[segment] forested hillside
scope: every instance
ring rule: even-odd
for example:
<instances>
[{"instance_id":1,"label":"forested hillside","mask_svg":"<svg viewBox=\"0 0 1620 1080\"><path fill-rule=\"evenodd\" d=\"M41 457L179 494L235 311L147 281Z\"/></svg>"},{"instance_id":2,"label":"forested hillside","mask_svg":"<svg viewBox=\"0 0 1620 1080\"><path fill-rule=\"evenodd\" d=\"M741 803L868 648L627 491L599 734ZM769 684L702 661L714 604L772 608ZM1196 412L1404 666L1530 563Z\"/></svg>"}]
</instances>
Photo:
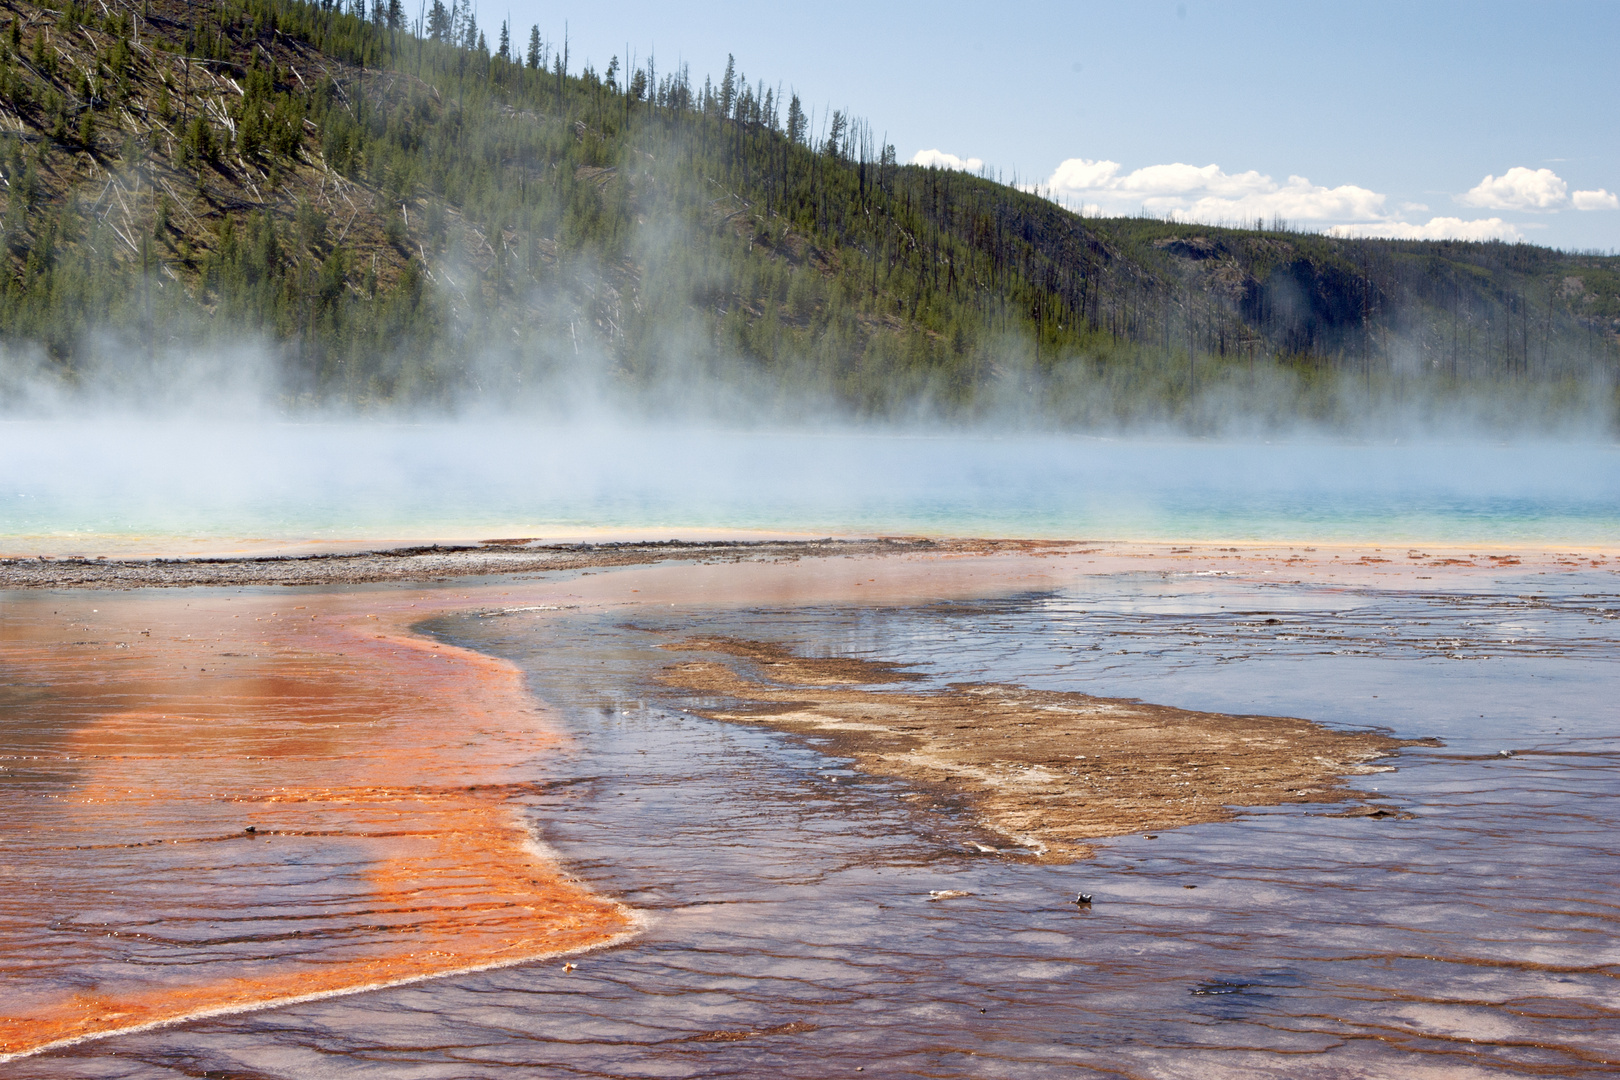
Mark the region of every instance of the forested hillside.
<instances>
[{"instance_id":1,"label":"forested hillside","mask_svg":"<svg viewBox=\"0 0 1620 1080\"><path fill-rule=\"evenodd\" d=\"M564 384L661 402L675 386L736 387L788 414L809 404L861 414L1014 412L1047 423L1091 423L1153 416L1207 425L1223 409L1334 418L1373 402L1488 398L1514 408L1613 410L1620 309L1620 260L1520 245L1346 240L1279 229L1229 230L1140 219L1083 219L1033 194L971 175L903 166L870 125L733 70L702 79L642 57L583 68L538 29L481 28L465 9L436 2L422 26L408 26L399 2L347 8L285 0L102 0L58 10L13 1L0 31L0 166L6 263L0 306L0 399L14 403L43 381L65 388L173 377L165 359L254 342L271 358L275 393L283 403L428 406L555 395Z\"/></svg>"}]
</instances>

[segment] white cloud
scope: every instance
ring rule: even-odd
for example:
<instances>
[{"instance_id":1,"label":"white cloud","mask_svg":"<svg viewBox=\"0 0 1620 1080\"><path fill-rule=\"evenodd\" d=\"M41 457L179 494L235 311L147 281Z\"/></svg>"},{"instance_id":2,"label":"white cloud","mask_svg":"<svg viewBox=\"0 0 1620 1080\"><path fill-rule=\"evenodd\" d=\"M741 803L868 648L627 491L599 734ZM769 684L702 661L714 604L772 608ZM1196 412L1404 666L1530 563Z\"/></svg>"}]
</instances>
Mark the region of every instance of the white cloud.
<instances>
[{"instance_id":1,"label":"white cloud","mask_svg":"<svg viewBox=\"0 0 1620 1080\"><path fill-rule=\"evenodd\" d=\"M1568 187L1566 182L1550 169L1531 170L1522 166L1510 168L1500 178L1489 174L1471 190L1458 197L1458 201L1464 205L1501 210L1556 210L1568 202Z\"/></svg>"},{"instance_id":2,"label":"white cloud","mask_svg":"<svg viewBox=\"0 0 1620 1080\"><path fill-rule=\"evenodd\" d=\"M1110 161L1090 161L1085 159L1076 158L1063 161L1048 181L1048 186L1057 192L1072 193L1104 189L1112 182L1120 167L1119 163Z\"/></svg>"},{"instance_id":3,"label":"white cloud","mask_svg":"<svg viewBox=\"0 0 1620 1080\"><path fill-rule=\"evenodd\" d=\"M1523 239L1523 234L1517 227L1497 217L1485 219L1466 220L1455 217L1435 217L1423 225L1397 221L1332 226L1327 232L1331 235L1347 237L1364 237L1390 239L1483 241L1494 240L1514 241Z\"/></svg>"},{"instance_id":4,"label":"white cloud","mask_svg":"<svg viewBox=\"0 0 1620 1080\"><path fill-rule=\"evenodd\" d=\"M1521 166L1511 168L1499 177L1488 175L1472 189L1457 198L1464 205L1502 210L1537 211L1555 211L1569 207L1582 211L1610 209L1620 209L1620 198L1604 189L1569 191L1567 182L1548 168L1533 170Z\"/></svg>"},{"instance_id":5,"label":"white cloud","mask_svg":"<svg viewBox=\"0 0 1620 1080\"><path fill-rule=\"evenodd\" d=\"M1220 225L1240 225L1279 218L1294 225L1314 226L1334 235L1400 239L1519 240L1536 224L1514 224L1499 217L1469 219L1434 215L1425 222L1404 220L1430 211L1424 203L1402 202L1393 210L1386 195L1351 183L1327 187L1293 174L1281 182L1256 170L1228 173L1215 164L1200 167L1182 163L1146 166L1128 172L1117 161L1070 158L1059 165L1039 190L1055 201L1093 214L1145 212L1169 219ZM1566 182L1551 170L1513 167L1499 177L1489 176L1457 200L1466 205L1523 212L1552 211L1570 207L1581 210L1620 209L1620 197L1602 189L1570 193Z\"/></svg>"},{"instance_id":6,"label":"white cloud","mask_svg":"<svg viewBox=\"0 0 1620 1080\"><path fill-rule=\"evenodd\" d=\"M1061 163L1044 186L1049 195L1066 203L1087 202L1108 206L1120 212L1138 209L1167 217L1215 223L1233 223L1281 217L1293 222L1374 221L1386 219L1385 196L1351 184L1330 188L1310 183L1305 177L1290 176L1284 184L1255 170L1229 174L1214 164L1198 167L1182 163L1149 166L1124 174L1118 162L1075 158Z\"/></svg>"},{"instance_id":7,"label":"white cloud","mask_svg":"<svg viewBox=\"0 0 1620 1080\"><path fill-rule=\"evenodd\" d=\"M1595 190L1579 190L1572 193L1571 202L1575 209L1584 211L1610 209L1620 209L1620 197L1603 189Z\"/></svg>"},{"instance_id":8,"label":"white cloud","mask_svg":"<svg viewBox=\"0 0 1620 1080\"><path fill-rule=\"evenodd\" d=\"M919 150L911 159L910 164L926 167L933 167L979 173L984 167L984 160L976 158L963 158L935 149Z\"/></svg>"}]
</instances>

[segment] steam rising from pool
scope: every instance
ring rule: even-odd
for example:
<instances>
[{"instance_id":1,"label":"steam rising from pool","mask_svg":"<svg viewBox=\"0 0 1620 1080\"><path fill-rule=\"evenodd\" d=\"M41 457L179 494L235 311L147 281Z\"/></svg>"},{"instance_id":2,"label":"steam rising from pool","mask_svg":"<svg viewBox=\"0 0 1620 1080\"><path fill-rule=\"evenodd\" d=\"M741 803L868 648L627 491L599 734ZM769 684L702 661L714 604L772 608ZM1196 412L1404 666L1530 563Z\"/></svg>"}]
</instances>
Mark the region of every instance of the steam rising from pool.
<instances>
[{"instance_id":1,"label":"steam rising from pool","mask_svg":"<svg viewBox=\"0 0 1620 1080\"><path fill-rule=\"evenodd\" d=\"M560 539L625 534L656 538L727 533L990 535L1124 539L1357 540L1486 543L1602 543L1620 533L1620 450L1600 442L1358 444L1303 439L1279 443L830 429L786 433L610 422L552 425L502 420L420 422L0 420L0 554L215 550L242 543L445 541L513 537Z\"/></svg>"}]
</instances>

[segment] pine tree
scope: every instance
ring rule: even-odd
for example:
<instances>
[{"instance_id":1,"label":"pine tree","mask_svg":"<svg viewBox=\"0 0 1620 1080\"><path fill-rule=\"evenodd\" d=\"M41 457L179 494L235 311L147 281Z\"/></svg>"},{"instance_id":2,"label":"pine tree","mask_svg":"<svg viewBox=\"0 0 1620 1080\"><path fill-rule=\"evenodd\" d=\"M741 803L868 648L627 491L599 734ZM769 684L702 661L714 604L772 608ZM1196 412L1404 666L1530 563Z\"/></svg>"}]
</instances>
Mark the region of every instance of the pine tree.
<instances>
[{"instance_id":1,"label":"pine tree","mask_svg":"<svg viewBox=\"0 0 1620 1080\"><path fill-rule=\"evenodd\" d=\"M729 53L720 87L719 102L719 113L722 118L731 117L736 100L736 77L734 57Z\"/></svg>"},{"instance_id":2,"label":"pine tree","mask_svg":"<svg viewBox=\"0 0 1620 1080\"><path fill-rule=\"evenodd\" d=\"M500 32L498 50L497 54L501 60L510 62L511 58L511 43L507 21L502 22Z\"/></svg>"},{"instance_id":3,"label":"pine tree","mask_svg":"<svg viewBox=\"0 0 1620 1080\"><path fill-rule=\"evenodd\" d=\"M829 133L825 147L825 151L830 157L839 158L843 156L843 143L848 121L846 114L842 111L835 110L832 117Z\"/></svg>"},{"instance_id":4,"label":"pine tree","mask_svg":"<svg viewBox=\"0 0 1620 1080\"><path fill-rule=\"evenodd\" d=\"M528 68L534 71L540 67L541 59L541 36L537 25L533 25L530 32L526 59Z\"/></svg>"},{"instance_id":5,"label":"pine tree","mask_svg":"<svg viewBox=\"0 0 1620 1080\"><path fill-rule=\"evenodd\" d=\"M804 143L806 135L807 119L803 110L799 96L794 91L791 96L787 117L787 125L786 134L790 142L798 144Z\"/></svg>"}]
</instances>

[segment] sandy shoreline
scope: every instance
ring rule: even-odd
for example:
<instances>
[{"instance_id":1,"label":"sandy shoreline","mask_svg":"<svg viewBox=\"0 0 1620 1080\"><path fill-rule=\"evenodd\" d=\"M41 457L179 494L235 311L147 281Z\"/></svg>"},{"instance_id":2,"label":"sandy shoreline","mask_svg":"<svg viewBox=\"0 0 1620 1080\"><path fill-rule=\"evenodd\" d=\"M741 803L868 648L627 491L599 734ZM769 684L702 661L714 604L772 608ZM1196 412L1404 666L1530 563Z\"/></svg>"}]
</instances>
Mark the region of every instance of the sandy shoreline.
<instances>
[{"instance_id":1,"label":"sandy shoreline","mask_svg":"<svg viewBox=\"0 0 1620 1080\"><path fill-rule=\"evenodd\" d=\"M632 567L674 562L698 563L910 556L945 558L1012 554L1081 560L1095 574L1146 571L1329 579L1387 583L1461 579L1483 574L1559 572L1574 569L1620 570L1620 546L1405 545L1321 543L1162 542L1073 540L880 537L857 539L773 540L677 540L552 544L518 539L482 541L476 544L387 547L359 551L161 558L118 558L39 555L0 557L0 589L114 589L252 586L340 587L387 582L430 583L462 578L531 575L576 570Z\"/></svg>"},{"instance_id":2,"label":"sandy shoreline","mask_svg":"<svg viewBox=\"0 0 1620 1080\"><path fill-rule=\"evenodd\" d=\"M783 541L645 541L551 544L522 540L491 540L469 545L417 545L356 551L228 556L130 558L33 556L0 557L0 588L72 588L115 589L205 586L347 586L385 582L420 583L454 578L528 574L651 564L673 560L701 560L794 558L849 554L884 555L943 548L931 540L824 540Z\"/></svg>"}]
</instances>

